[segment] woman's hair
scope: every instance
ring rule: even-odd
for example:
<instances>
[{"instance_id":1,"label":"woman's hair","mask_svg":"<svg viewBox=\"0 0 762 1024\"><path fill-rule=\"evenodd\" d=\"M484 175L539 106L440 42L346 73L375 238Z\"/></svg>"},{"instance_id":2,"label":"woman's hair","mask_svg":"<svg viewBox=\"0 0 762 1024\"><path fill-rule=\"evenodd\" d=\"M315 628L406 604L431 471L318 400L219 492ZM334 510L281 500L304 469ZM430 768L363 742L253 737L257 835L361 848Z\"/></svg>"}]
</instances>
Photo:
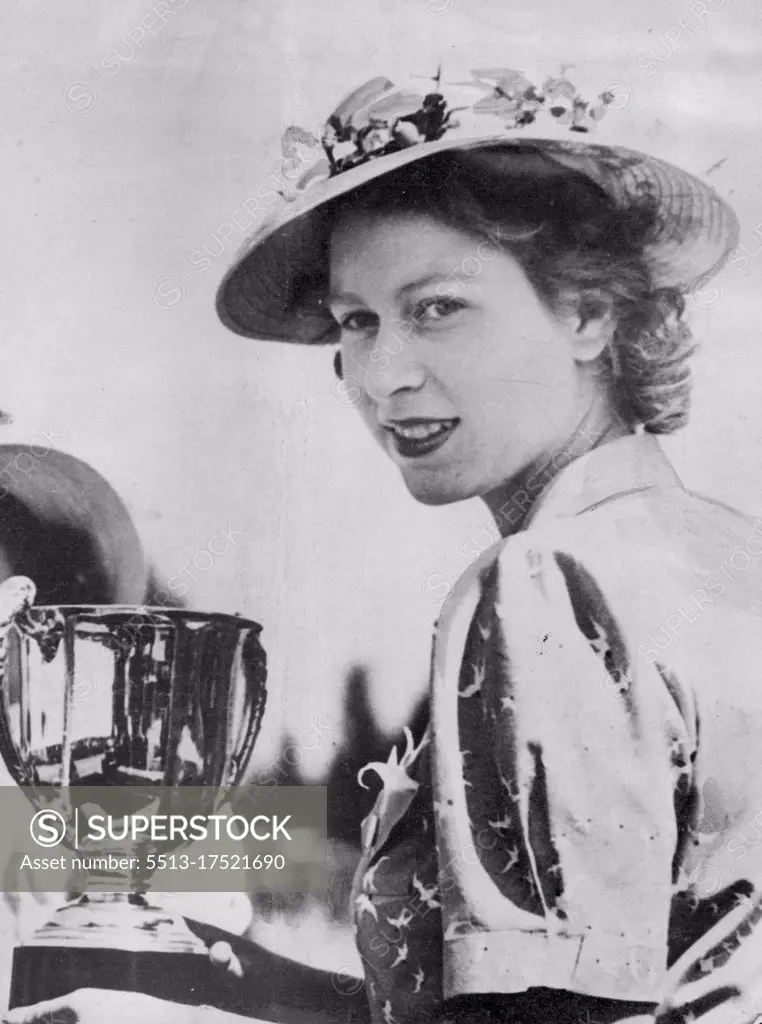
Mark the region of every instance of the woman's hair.
<instances>
[{"instance_id":1,"label":"woman's hair","mask_svg":"<svg viewBox=\"0 0 762 1024\"><path fill-rule=\"evenodd\" d=\"M666 434L685 426L689 409L691 377L688 361L695 349L689 329L683 321L685 301L678 289L656 288L644 252L658 225L656 205L646 193L641 202L622 211L598 185L582 174L561 167L527 144L518 160L516 152L498 148L438 154L381 177L341 198L339 213L422 213L466 234L492 242L517 260L541 300L557 316L569 311L571 302L582 320L609 312L615 325L612 341L598 361L618 414L631 425L640 424L651 433Z\"/></svg>"}]
</instances>

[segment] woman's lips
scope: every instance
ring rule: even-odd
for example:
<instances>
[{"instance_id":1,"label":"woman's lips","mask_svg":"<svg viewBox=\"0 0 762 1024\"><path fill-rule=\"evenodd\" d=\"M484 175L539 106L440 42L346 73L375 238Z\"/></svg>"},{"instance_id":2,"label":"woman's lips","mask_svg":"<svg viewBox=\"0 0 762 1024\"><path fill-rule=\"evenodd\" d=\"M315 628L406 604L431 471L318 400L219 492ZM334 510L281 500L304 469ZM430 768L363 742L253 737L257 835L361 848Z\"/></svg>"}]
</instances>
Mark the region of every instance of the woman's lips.
<instances>
[{"instance_id":1,"label":"woman's lips","mask_svg":"<svg viewBox=\"0 0 762 1024\"><path fill-rule=\"evenodd\" d=\"M418 458L429 454L443 446L459 423L459 419L433 419L412 418L383 423L384 428L390 435L399 455L409 459Z\"/></svg>"}]
</instances>

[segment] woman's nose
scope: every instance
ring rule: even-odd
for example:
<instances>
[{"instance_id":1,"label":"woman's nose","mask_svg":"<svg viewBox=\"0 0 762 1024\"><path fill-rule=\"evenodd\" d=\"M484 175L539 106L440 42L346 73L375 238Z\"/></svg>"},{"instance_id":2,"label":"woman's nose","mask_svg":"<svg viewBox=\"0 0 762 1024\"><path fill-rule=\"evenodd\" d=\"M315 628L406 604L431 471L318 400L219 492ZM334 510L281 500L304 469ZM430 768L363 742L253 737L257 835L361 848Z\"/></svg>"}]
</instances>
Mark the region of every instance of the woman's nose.
<instances>
[{"instance_id":1,"label":"woman's nose","mask_svg":"<svg viewBox=\"0 0 762 1024\"><path fill-rule=\"evenodd\" d=\"M357 359L363 386L369 397L377 401L382 400L401 390L417 390L424 384L426 377L425 368L416 350L415 343L400 330L391 330L377 333L373 344L363 349L362 353L351 353ZM345 373L352 372L350 366L345 366Z\"/></svg>"}]
</instances>

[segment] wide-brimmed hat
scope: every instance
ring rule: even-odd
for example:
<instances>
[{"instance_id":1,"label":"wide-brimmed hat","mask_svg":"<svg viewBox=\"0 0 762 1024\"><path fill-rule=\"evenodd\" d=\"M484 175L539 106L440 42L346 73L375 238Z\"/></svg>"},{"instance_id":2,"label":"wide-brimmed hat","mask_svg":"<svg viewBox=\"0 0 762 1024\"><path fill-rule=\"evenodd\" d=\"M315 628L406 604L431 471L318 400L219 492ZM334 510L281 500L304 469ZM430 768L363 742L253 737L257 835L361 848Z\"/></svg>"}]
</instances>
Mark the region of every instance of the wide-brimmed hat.
<instances>
[{"instance_id":1,"label":"wide-brimmed hat","mask_svg":"<svg viewBox=\"0 0 762 1024\"><path fill-rule=\"evenodd\" d=\"M138 604L144 601L149 580L149 571L140 538L127 508L112 486L89 464L48 444L6 444L0 444L0 562L5 573L29 576L38 587L37 603L83 603Z\"/></svg>"},{"instance_id":2,"label":"wide-brimmed hat","mask_svg":"<svg viewBox=\"0 0 762 1024\"><path fill-rule=\"evenodd\" d=\"M444 85L438 73L431 90L395 86L386 78L376 78L352 93L336 108L318 137L299 128L288 129L283 138L284 161L280 199L242 249L218 290L217 311L224 324L237 333L252 338L310 344L335 343L336 323L320 302L326 286L326 204L336 205L344 195L387 173L447 151L493 149L515 156L517 170L537 164L539 155L546 165L579 173L598 184L623 212L648 197L654 214L645 252L656 285L688 291L717 271L738 241L739 225L732 208L708 185L689 173L660 159L624 147L595 144L581 138L617 105L616 91L605 91L588 103L567 78L549 78L538 88L520 72L491 68L472 71L473 81ZM540 119L549 127L542 136L534 134Z\"/></svg>"}]
</instances>

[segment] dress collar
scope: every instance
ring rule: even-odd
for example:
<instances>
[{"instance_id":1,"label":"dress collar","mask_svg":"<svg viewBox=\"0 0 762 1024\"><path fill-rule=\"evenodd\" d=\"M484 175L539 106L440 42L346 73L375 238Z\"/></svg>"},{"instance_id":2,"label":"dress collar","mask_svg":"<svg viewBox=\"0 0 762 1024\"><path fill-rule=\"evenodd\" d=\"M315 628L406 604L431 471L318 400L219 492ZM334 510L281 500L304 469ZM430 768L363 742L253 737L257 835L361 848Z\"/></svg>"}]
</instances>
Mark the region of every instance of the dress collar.
<instances>
[{"instance_id":1,"label":"dress collar","mask_svg":"<svg viewBox=\"0 0 762 1024\"><path fill-rule=\"evenodd\" d=\"M656 438L651 434L637 433L604 444L573 461L556 476L539 498L524 525L524 529L534 527L551 519L576 515L606 501L624 494L660 487L683 487L682 483Z\"/></svg>"}]
</instances>

